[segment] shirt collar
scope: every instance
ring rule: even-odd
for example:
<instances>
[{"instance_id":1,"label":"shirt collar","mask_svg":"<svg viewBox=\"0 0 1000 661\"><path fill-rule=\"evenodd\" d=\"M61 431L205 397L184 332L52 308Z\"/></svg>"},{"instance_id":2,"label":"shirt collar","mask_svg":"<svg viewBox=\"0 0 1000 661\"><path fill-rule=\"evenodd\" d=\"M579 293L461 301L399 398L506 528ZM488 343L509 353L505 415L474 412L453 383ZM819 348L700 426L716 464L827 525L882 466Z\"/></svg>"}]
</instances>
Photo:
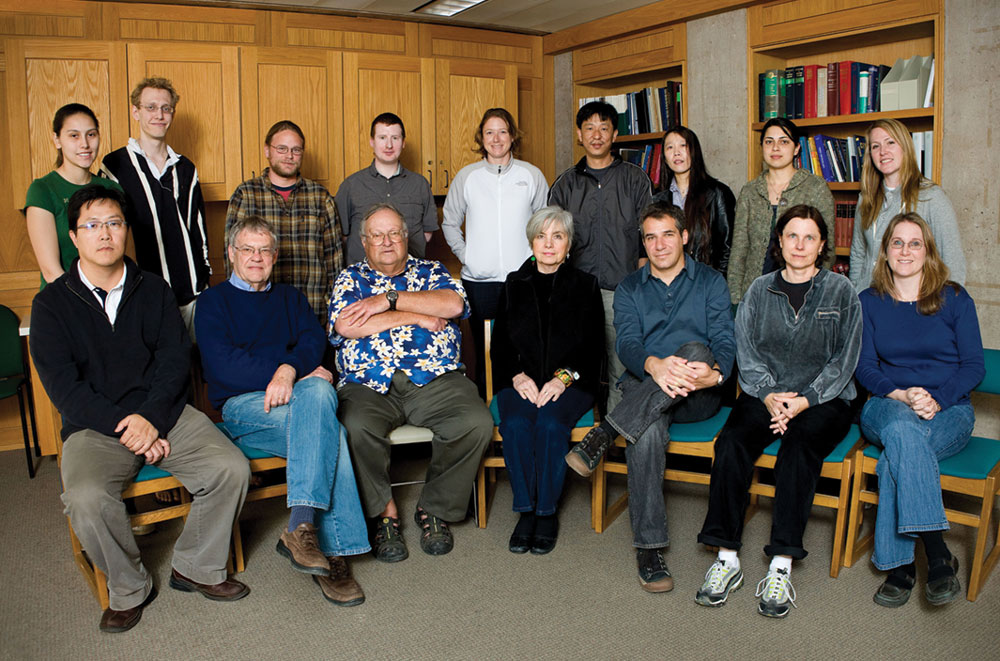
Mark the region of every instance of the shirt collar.
<instances>
[{"instance_id":1,"label":"shirt collar","mask_svg":"<svg viewBox=\"0 0 1000 661\"><path fill-rule=\"evenodd\" d=\"M238 290L259 293L250 284L238 277L234 270L228 281L228 282ZM269 291L272 283L269 280L263 291Z\"/></svg>"},{"instance_id":2,"label":"shirt collar","mask_svg":"<svg viewBox=\"0 0 1000 661\"><path fill-rule=\"evenodd\" d=\"M695 276L694 260L690 255L685 252L684 257L684 266L678 276L685 275L689 280L694 280ZM652 276L650 264L648 261L645 265L641 267L641 278L643 283L646 283Z\"/></svg>"},{"instance_id":3,"label":"shirt collar","mask_svg":"<svg viewBox=\"0 0 1000 661\"><path fill-rule=\"evenodd\" d=\"M77 265L78 274L82 282L87 289L93 292L97 287L87 279L78 260ZM127 274L127 268L123 268L123 273L121 278L119 281L111 290L112 291L119 289L123 289Z\"/></svg>"},{"instance_id":4,"label":"shirt collar","mask_svg":"<svg viewBox=\"0 0 1000 661\"><path fill-rule=\"evenodd\" d=\"M168 145L166 145L168 157L164 167L164 171L169 167L177 163L181 156ZM135 138L129 138L127 145L128 148L135 153L142 156L148 160L150 158L145 153L139 143Z\"/></svg>"},{"instance_id":5,"label":"shirt collar","mask_svg":"<svg viewBox=\"0 0 1000 661\"><path fill-rule=\"evenodd\" d=\"M374 157L368 169L370 174L378 177L385 178L377 169L375 163ZM403 174L403 168L401 163L397 161L397 167L395 172L390 179Z\"/></svg>"}]
</instances>

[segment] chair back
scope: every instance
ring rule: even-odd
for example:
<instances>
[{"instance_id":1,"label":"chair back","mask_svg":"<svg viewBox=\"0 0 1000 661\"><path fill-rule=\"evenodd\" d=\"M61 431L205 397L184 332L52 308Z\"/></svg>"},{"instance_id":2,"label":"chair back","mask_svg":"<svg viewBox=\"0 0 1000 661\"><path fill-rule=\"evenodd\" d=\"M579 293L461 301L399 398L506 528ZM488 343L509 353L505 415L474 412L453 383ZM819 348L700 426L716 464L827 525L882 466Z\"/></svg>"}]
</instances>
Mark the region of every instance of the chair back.
<instances>
[{"instance_id":1,"label":"chair back","mask_svg":"<svg viewBox=\"0 0 1000 661\"><path fill-rule=\"evenodd\" d=\"M486 319L484 322L484 354L486 389L486 401L488 405L493 401L493 382L491 352L491 338L494 319Z\"/></svg>"},{"instance_id":2,"label":"chair back","mask_svg":"<svg viewBox=\"0 0 1000 661\"><path fill-rule=\"evenodd\" d=\"M0 378L22 375L24 369L19 328L19 321L14 312L5 306L0 305Z\"/></svg>"},{"instance_id":3,"label":"chair back","mask_svg":"<svg viewBox=\"0 0 1000 661\"><path fill-rule=\"evenodd\" d=\"M1000 395L1000 350L994 349L984 349L984 356L986 375L980 384L975 388L975 392L981 392L996 395Z\"/></svg>"}]
</instances>

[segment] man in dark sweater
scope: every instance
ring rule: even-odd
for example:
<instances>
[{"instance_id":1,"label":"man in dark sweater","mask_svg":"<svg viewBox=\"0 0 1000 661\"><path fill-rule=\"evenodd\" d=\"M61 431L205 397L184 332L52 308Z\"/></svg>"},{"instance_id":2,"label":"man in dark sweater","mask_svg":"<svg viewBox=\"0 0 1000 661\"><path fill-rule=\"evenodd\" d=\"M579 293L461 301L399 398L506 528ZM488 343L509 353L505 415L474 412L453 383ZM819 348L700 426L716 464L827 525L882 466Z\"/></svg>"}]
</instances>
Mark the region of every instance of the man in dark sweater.
<instances>
[{"instance_id":1,"label":"man in dark sweater","mask_svg":"<svg viewBox=\"0 0 1000 661\"><path fill-rule=\"evenodd\" d=\"M366 553L370 548L347 442L337 417L337 397L332 374L321 365L327 339L304 294L290 285L269 282L277 253L277 239L271 224L257 215L238 218L230 229L228 255L234 271L228 280L202 293L195 320L210 402L221 411L227 430L239 446L287 458L289 522L277 543L277 551L289 559L295 570L312 575L327 600L342 606L353 606L364 602L364 592L352 577L344 556Z\"/></svg>"},{"instance_id":2,"label":"man in dark sweater","mask_svg":"<svg viewBox=\"0 0 1000 661\"><path fill-rule=\"evenodd\" d=\"M127 219L132 229L137 263L143 269L163 277L172 288L186 327L192 331L196 296L207 287L210 274L204 204L197 169L189 159L173 150L166 142L166 136L174 118L180 98L168 79L155 77L142 79L130 94L131 116L137 122L138 138L130 138L126 145L106 155L101 164L101 175L120 183L128 199Z\"/></svg>"},{"instance_id":3,"label":"man in dark sweater","mask_svg":"<svg viewBox=\"0 0 1000 661\"><path fill-rule=\"evenodd\" d=\"M197 591L214 600L236 600L249 593L249 588L226 575L231 530L246 495L250 469L244 456L204 415L186 404L190 343L169 286L161 278L141 270L123 254L128 229L123 212L124 198L118 191L90 185L73 194L68 203L69 234L81 255L69 270L35 297L32 308L30 350L46 392L63 417L62 498L73 528L92 562L107 575L110 605L101 617L100 630L115 633L132 629L156 594L151 578L142 564L121 495L122 486L136 475L144 463L155 464L175 477L195 496L184 530L175 544L170 586L181 591Z\"/></svg>"}]
</instances>

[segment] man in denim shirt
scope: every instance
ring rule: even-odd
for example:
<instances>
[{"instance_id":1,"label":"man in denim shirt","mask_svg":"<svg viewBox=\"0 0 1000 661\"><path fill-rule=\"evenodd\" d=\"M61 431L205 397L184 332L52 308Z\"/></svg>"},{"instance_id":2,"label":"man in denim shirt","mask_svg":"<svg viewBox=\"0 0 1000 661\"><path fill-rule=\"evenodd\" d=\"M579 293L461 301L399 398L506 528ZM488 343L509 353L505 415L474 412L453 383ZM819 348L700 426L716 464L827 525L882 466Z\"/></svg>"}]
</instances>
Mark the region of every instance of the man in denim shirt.
<instances>
[{"instance_id":1,"label":"man in denim shirt","mask_svg":"<svg viewBox=\"0 0 1000 661\"><path fill-rule=\"evenodd\" d=\"M662 485L670 422L693 422L709 418L720 409L720 386L732 370L736 348L728 287L720 273L685 254L684 247L688 240L683 209L661 201L648 205L641 213L641 233L649 262L625 278L617 288L613 304L617 354L628 370L621 382L622 402L566 456L567 463L581 475L589 475L618 433L628 441L625 452L628 471L629 508L641 586L649 592L671 591L674 582L662 554L669 542Z\"/></svg>"}]
</instances>

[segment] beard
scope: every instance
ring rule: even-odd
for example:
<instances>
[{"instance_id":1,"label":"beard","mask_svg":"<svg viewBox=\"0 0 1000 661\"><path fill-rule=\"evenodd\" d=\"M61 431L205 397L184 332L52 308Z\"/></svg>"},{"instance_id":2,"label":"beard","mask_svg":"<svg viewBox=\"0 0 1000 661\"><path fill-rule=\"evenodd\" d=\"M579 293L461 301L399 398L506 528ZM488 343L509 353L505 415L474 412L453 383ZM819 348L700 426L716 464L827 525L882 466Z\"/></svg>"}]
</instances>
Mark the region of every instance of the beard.
<instances>
[{"instance_id":1,"label":"beard","mask_svg":"<svg viewBox=\"0 0 1000 661\"><path fill-rule=\"evenodd\" d=\"M297 177L301 168L301 164L299 163L287 164L279 161L270 163L271 170L281 177L290 178Z\"/></svg>"}]
</instances>

